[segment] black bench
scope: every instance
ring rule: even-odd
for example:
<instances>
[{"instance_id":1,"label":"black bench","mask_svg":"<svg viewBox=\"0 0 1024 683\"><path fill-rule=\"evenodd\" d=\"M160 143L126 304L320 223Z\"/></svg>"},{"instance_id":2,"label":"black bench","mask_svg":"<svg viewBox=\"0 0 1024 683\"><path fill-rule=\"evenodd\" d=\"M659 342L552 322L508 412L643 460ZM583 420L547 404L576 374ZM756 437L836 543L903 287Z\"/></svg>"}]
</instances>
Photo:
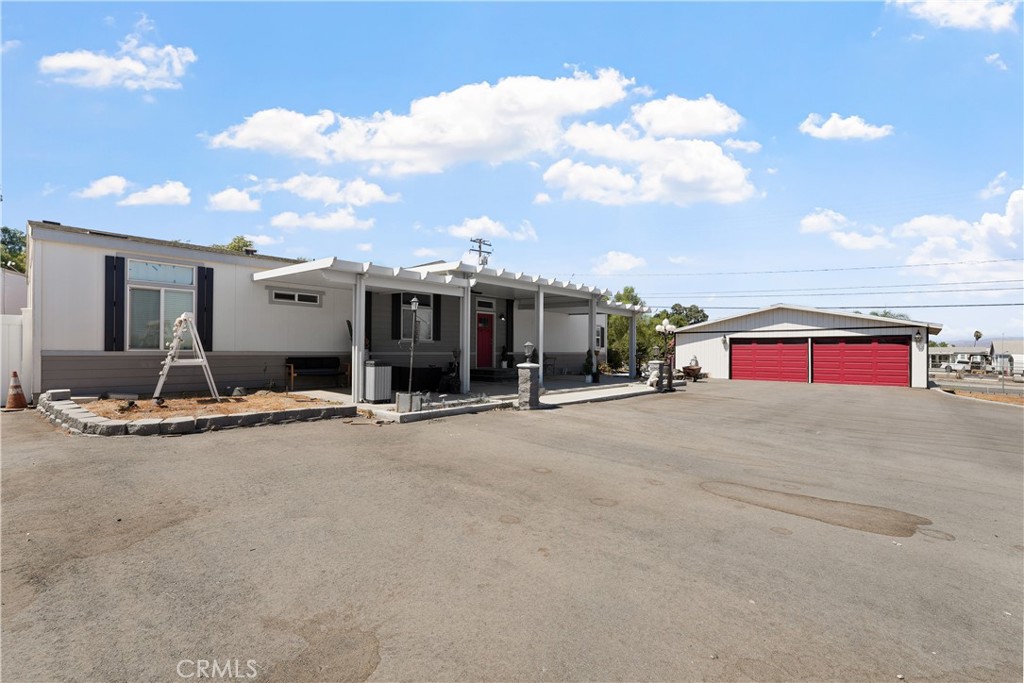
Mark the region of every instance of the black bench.
<instances>
[{"instance_id":1,"label":"black bench","mask_svg":"<svg viewBox=\"0 0 1024 683\"><path fill-rule=\"evenodd\" d=\"M348 365L342 366L341 358L334 356L314 356L312 357L288 357L285 362L289 383L289 391L293 391L295 377L300 376L348 376Z\"/></svg>"}]
</instances>

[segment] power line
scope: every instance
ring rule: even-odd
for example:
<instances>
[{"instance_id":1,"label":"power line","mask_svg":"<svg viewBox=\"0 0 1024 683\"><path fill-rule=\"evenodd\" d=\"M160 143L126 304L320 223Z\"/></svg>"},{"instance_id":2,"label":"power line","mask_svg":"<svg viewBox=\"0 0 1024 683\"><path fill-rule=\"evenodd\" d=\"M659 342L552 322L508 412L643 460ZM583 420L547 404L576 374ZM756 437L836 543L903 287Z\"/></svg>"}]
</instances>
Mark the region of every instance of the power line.
<instances>
[{"instance_id":1,"label":"power line","mask_svg":"<svg viewBox=\"0 0 1024 683\"><path fill-rule=\"evenodd\" d=\"M1020 287L1003 287L999 288L950 289L935 292L930 290L914 290L894 292L890 291L882 292L845 292L803 293L789 294L788 296L796 298L811 297L841 296L849 294L856 294L860 296L883 296L914 294L938 294L971 292L978 293L1004 291L1020 291ZM768 295L762 294L749 294L745 295L720 295L713 297L722 299L751 298L761 298ZM654 297L653 300L668 301L675 297Z\"/></svg>"},{"instance_id":2,"label":"power line","mask_svg":"<svg viewBox=\"0 0 1024 683\"><path fill-rule=\"evenodd\" d=\"M1019 303L996 303L974 304L943 304L921 305L890 305L880 306L876 304L869 306L830 306L829 309L836 310L855 310L877 308L893 310L894 309L917 309L940 308L970 308L993 307L1024 307L1024 302ZM706 310L710 309L717 310L759 310L759 307L745 306L703 306L702 308Z\"/></svg>"},{"instance_id":3,"label":"power line","mask_svg":"<svg viewBox=\"0 0 1024 683\"><path fill-rule=\"evenodd\" d=\"M729 294L742 294L808 292L872 289L905 288L914 287L949 287L959 285L993 284L1014 283L1024 283L1024 279L1008 279L1000 280L965 281L942 283L924 283L902 284L872 285L836 287L807 287L783 289L769 289L719 290L684 292L650 292L649 296L673 296L682 297L705 296L715 296Z\"/></svg>"},{"instance_id":4,"label":"power line","mask_svg":"<svg viewBox=\"0 0 1024 683\"><path fill-rule=\"evenodd\" d=\"M1010 258L984 260L939 262L923 264L914 264L833 268L750 271L728 271L695 273L685 272L663 273L624 273L620 274L598 273L573 273L572 276L604 277L619 278L652 277L699 277L733 275L797 274L802 273L865 271L960 265L976 265L996 263L1021 262L1024 258ZM561 272L552 275L570 275L569 273Z\"/></svg>"}]
</instances>

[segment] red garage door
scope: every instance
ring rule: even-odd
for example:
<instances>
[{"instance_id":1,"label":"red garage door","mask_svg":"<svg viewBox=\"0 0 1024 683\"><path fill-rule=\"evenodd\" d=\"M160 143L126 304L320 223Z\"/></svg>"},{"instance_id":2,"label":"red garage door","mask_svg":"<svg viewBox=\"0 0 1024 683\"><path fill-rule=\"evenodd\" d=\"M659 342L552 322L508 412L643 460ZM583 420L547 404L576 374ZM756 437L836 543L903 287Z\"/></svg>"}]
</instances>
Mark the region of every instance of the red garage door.
<instances>
[{"instance_id":1,"label":"red garage door","mask_svg":"<svg viewBox=\"0 0 1024 683\"><path fill-rule=\"evenodd\" d=\"M751 340L733 339L731 343L731 379L808 382L808 348L806 339L769 339Z\"/></svg>"},{"instance_id":2,"label":"red garage door","mask_svg":"<svg viewBox=\"0 0 1024 683\"><path fill-rule=\"evenodd\" d=\"M910 386L910 337L893 338L815 339L813 343L813 382L819 383L900 386Z\"/></svg>"}]
</instances>

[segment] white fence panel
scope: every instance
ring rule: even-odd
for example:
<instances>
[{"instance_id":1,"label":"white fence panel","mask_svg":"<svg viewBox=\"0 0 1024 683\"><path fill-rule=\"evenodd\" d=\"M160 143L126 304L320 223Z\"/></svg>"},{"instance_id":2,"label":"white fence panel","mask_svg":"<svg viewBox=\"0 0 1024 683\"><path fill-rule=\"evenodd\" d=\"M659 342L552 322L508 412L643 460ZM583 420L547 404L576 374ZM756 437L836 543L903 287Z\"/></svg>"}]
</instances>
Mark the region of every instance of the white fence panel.
<instances>
[{"instance_id":1,"label":"white fence panel","mask_svg":"<svg viewBox=\"0 0 1024 683\"><path fill-rule=\"evenodd\" d=\"M21 365L22 337L22 315L2 315L2 332L0 332L0 377L3 383L0 389L0 405L5 405L12 371L17 371L21 377L22 372Z\"/></svg>"}]
</instances>

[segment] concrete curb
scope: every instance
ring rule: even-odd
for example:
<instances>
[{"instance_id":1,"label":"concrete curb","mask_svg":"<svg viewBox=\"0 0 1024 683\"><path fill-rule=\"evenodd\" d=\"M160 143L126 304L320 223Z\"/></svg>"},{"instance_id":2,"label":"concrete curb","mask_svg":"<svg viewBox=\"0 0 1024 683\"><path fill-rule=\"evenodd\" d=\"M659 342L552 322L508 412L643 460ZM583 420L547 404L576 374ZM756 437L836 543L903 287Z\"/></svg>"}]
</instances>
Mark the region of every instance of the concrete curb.
<instances>
[{"instance_id":1,"label":"concrete curb","mask_svg":"<svg viewBox=\"0 0 1024 683\"><path fill-rule=\"evenodd\" d=\"M996 405L1007 406L1011 408L1024 409L1024 406L1016 405L1015 404L989 400L966 396L958 395L953 391L945 389L941 387L932 387L930 390L946 395L959 400L974 401L992 405Z\"/></svg>"},{"instance_id":2,"label":"concrete curb","mask_svg":"<svg viewBox=\"0 0 1024 683\"><path fill-rule=\"evenodd\" d=\"M37 402L37 410L45 416L50 423L70 434L100 436L171 436L238 427L243 427L338 418L349 418L357 416L357 408L353 405L335 405L293 409L273 412L254 412L225 415L190 417L174 417L162 419L114 420L98 416L70 399L71 390L52 390L42 394Z\"/></svg>"},{"instance_id":3,"label":"concrete curb","mask_svg":"<svg viewBox=\"0 0 1024 683\"><path fill-rule=\"evenodd\" d=\"M502 401L467 405L431 410L425 410L408 413L400 413L392 411L373 409L374 418L392 421L402 424L446 417L456 415L484 412L502 408L514 408L516 404L514 401Z\"/></svg>"}]
</instances>

